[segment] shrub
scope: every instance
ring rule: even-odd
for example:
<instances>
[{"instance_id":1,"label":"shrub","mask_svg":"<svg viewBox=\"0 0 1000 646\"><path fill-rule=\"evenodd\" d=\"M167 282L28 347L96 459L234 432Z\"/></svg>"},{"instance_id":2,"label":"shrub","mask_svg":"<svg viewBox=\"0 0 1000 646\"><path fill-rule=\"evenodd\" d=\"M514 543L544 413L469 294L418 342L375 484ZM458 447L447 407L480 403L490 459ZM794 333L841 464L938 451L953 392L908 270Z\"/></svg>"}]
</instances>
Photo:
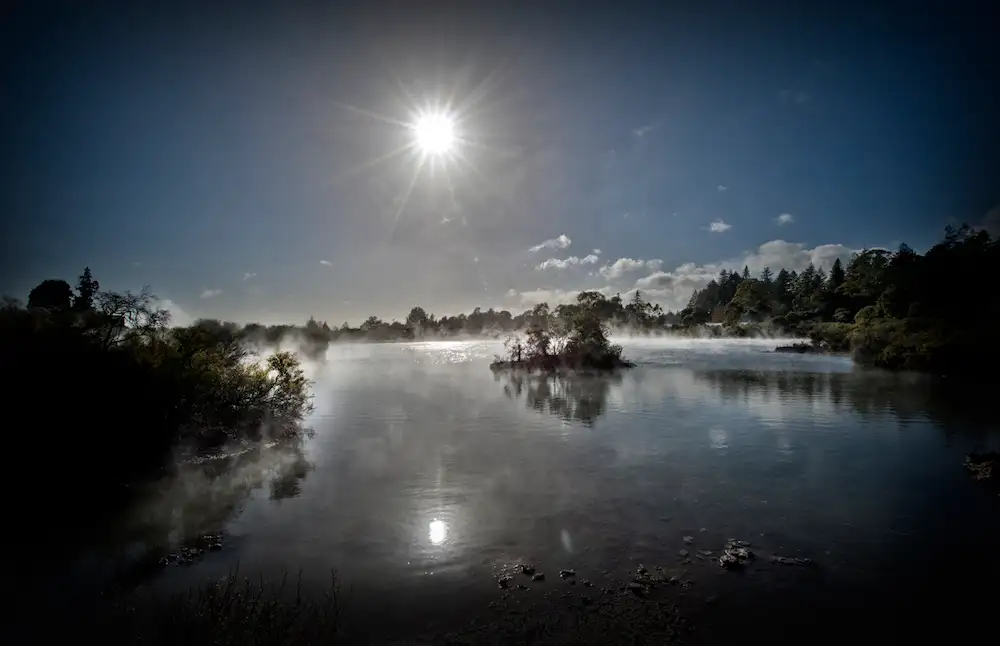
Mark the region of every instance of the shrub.
<instances>
[{"instance_id":1,"label":"shrub","mask_svg":"<svg viewBox=\"0 0 1000 646\"><path fill-rule=\"evenodd\" d=\"M252 441L267 437L290 437L302 432L301 421L311 408L308 382L295 356L278 352L262 363L229 331L193 327L167 329L167 313L154 307L155 297L145 291L139 294L98 293L94 310L25 309L8 302L0 311L0 360L12 378L7 395L24 406L26 424L11 436L11 454L37 454L39 439L43 439L48 482L64 496L58 526L65 532L97 521L102 512L114 510L128 498L132 484L155 475L169 464L168 457L179 447L201 450L229 441ZM16 483L17 473L8 472L11 487ZM14 506L32 504L18 497Z\"/></svg>"},{"instance_id":2,"label":"shrub","mask_svg":"<svg viewBox=\"0 0 1000 646\"><path fill-rule=\"evenodd\" d=\"M551 370L560 368L605 370L633 365L621 358L623 347L609 342L605 323L591 309L583 309L573 315L565 326L544 326L536 323L529 329L526 343L514 334L505 342L505 354L492 363L491 368L517 368Z\"/></svg>"}]
</instances>

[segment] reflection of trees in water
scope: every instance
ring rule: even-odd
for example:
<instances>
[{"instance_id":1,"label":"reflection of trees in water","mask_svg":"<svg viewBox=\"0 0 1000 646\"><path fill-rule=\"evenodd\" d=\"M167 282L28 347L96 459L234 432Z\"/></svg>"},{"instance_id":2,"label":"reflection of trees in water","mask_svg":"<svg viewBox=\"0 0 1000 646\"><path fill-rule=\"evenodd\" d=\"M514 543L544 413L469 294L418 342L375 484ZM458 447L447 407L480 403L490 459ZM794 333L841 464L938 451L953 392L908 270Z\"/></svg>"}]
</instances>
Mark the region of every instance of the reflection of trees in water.
<instances>
[{"instance_id":1,"label":"reflection of trees in water","mask_svg":"<svg viewBox=\"0 0 1000 646\"><path fill-rule=\"evenodd\" d=\"M505 395L512 399L524 399L527 406L539 412L552 414L568 421L578 421L589 426L605 412L607 399L612 385L621 384L621 376L617 374L604 375L592 374L531 374L512 372L498 373L495 374L495 381L505 380L503 388Z\"/></svg>"},{"instance_id":2,"label":"reflection of trees in water","mask_svg":"<svg viewBox=\"0 0 1000 646\"><path fill-rule=\"evenodd\" d=\"M206 534L216 534L243 509L246 501L255 490L268 486L272 500L296 497L301 491L301 483L313 466L303 455L301 439L268 447L237 451L197 462L179 465L175 473L151 485L141 493L136 504L117 533L115 543L140 543L151 553L171 548Z\"/></svg>"},{"instance_id":3,"label":"reflection of trees in water","mask_svg":"<svg viewBox=\"0 0 1000 646\"><path fill-rule=\"evenodd\" d=\"M301 494L301 488L302 482L314 466L298 451L292 460L284 464L282 469L270 479L270 500L278 500L296 497Z\"/></svg>"},{"instance_id":4,"label":"reflection of trees in water","mask_svg":"<svg viewBox=\"0 0 1000 646\"><path fill-rule=\"evenodd\" d=\"M838 410L850 410L862 416L889 412L902 422L927 418L943 425L946 432L958 430L981 430L994 424L987 388L978 384L947 382L920 375L874 371L858 371L847 373L764 372L729 370L697 373L698 378L714 386L724 398L746 401L754 397L793 397L806 399L825 398Z\"/></svg>"}]
</instances>

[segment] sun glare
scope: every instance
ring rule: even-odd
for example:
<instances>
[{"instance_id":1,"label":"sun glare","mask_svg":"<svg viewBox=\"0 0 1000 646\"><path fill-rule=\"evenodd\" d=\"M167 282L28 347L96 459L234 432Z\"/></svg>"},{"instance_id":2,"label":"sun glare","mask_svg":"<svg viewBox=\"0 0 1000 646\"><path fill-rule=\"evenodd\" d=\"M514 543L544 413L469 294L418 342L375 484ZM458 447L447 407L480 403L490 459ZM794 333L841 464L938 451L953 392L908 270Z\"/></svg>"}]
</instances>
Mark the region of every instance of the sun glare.
<instances>
[{"instance_id":1,"label":"sun glare","mask_svg":"<svg viewBox=\"0 0 1000 646\"><path fill-rule=\"evenodd\" d=\"M448 115L439 113L423 114L418 118L413 126L417 146L422 153L432 155L439 155L447 152L452 149L455 141L454 122Z\"/></svg>"},{"instance_id":2,"label":"sun glare","mask_svg":"<svg viewBox=\"0 0 1000 646\"><path fill-rule=\"evenodd\" d=\"M443 543L447 537L448 529L447 523L436 518L429 523L429 538L431 543L435 545L439 545Z\"/></svg>"}]
</instances>

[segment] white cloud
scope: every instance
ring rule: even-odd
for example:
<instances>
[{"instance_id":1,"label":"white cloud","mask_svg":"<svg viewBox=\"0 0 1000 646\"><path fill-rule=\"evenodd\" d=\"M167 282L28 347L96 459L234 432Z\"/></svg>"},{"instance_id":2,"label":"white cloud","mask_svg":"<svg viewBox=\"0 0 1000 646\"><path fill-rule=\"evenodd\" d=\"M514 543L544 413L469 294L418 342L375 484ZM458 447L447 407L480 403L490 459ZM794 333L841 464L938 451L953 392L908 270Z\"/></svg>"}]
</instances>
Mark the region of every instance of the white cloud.
<instances>
[{"instance_id":1,"label":"white cloud","mask_svg":"<svg viewBox=\"0 0 1000 646\"><path fill-rule=\"evenodd\" d=\"M326 260L321 260L320 259L319 264L326 266L332 266L332 264L330 261Z\"/></svg>"},{"instance_id":2,"label":"white cloud","mask_svg":"<svg viewBox=\"0 0 1000 646\"><path fill-rule=\"evenodd\" d=\"M615 280L630 272L636 271L641 269L656 270L662 266L662 260L656 259L647 260L627 258L620 258L613 263L605 265L600 268L599 273L608 280Z\"/></svg>"},{"instance_id":3,"label":"white cloud","mask_svg":"<svg viewBox=\"0 0 1000 646\"><path fill-rule=\"evenodd\" d=\"M537 271L541 271L549 269L557 269L562 270L575 265L597 264L600 261L597 255L592 254L582 258L571 256L565 259L561 259L551 258L544 261L535 267Z\"/></svg>"},{"instance_id":4,"label":"white cloud","mask_svg":"<svg viewBox=\"0 0 1000 646\"><path fill-rule=\"evenodd\" d=\"M571 239L564 234L560 234L558 237L546 240L539 244L530 248L530 252L537 252L546 249L564 249L571 245Z\"/></svg>"},{"instance_id":5,"label":"white cloud","mask_svg":"<svg viewBox=\"0 0 1000 646\"><path fill-rule=\"evenodd\" d=\"M257 276L257 274L252 272L245 272L243 278L244 281L248 280Z\"/></svg>"},{"instance_id":6,"label":"white cloud","mask_svg":"<svg viewBox=\"0 0 1000 646\"><path fill-rule=\"evenodd\" d=\"M601 249L597 248L596 248L592 250L592 253L595 255L601 255Z\"/></svg>"},{"instance_id":7,"label":"white cloud","mask_svg":"<svg viewBox=\"0 0 1000 646\"><path fill-rule=\"evenodd\" d=\"M714 221L710 223L709 227L709 231L713 233L723 233L731 229L732 225L729 224L720 219Z\"/></svg>"},{"instance_id":8,"label":"white cloud","mask_svg":"<svg viewBox=\"0 0 1000 646\"><path fill-rule=\"evenodd\" d=\"M205 299L210 299L221 295L223 290L219 289L209 289L207 288L201 293L200 298Z\"/></svg>"},{"instance_id":9,"label":"white cloud","mask_svg":"<svg viewBox=\"0 0 1000 646\"><path fill-rule=\"evenodd\" d=\"M770 266L775 271L784 268L788 270L800 271L806 268L810 262L817 267L828 271L838 257L843 262L849 261L852 254L859 250L853 250L843 245L837 244L826 244L807 249L804 244L787 242L783 240L772 240L761 245L755 253L749 254L740 260L756 274L766 266ZM738 268L736 263L731 268Z\"/></svg>"},{"instance_id":10,"label":"white cloud","mask_svg":"<svg viewBox=\"0 0 1000 646\"><path fill-rule=\"evenodd\" d=\"M839 244L829 244L808 248L803 243L793 243L782 240L773 240L760 245L757 250L729 260L705 264L686 263L669 272L659 271L637 280L635 284L636 288L642 289L649 299L669 309L677 310L684 307L695 289L701 289L717 276L723 269L740 271L747 266L753 275L758 275L764 267L770 267L775 273L781 269L800 271L812 263L818 268L828 270L838 258L844 263L848 262L852 254L858 251Z\"/></svg>"},{"instance_id":11,"label":"white cloud","mask_svg":"<svg viewBox=\"0 0 1000 646\"><path fill-rule=\"evenodd\" d=\"M717 191L721 193L726 191L728 190L728 186L721 184L720 183L717 187Z\"/></svg>"},{"instance_id":12,"label":"white cloud","mask_svg":"<svg viewBox=\"0 0 1000 646\"><path fill-rule=\"evenodd\" d=\"M622 298L628 300L638 288L645 298L675 312L685 307L693 291L702 288L718 276L722 269L740 271L746 266L755 277L766 266L776 273L781 269L801 271L811 263L827 271L838 258L845 263L849 261L852 254L858 251L839 244L828 244L812 247L782 240L772 240L761 245L756 249L734 258L705 264L685 263L669 271L662 270L662 262L658 260L637 260L625 258L601 268L598 273L608 281L640 269L652 270L652 273L636 280L632 289L624 292L612 284L590 287L588 291L597 291L609 298L621 291ZM522 291L510 289L506 297L519 299L520 305L526 309L540 302L547 302L553 307L560 304L574 302L581 289L540 288Z\"/></svg>"},{"instance_id":13,"label":"white cloud","mask_svg":"<svg viewBox=\"0 0 1000 646\"><path fill-rule=\"evenodd\" d=\"M789 224L794 222L794 216L789 213L781 213L775 220L778 225L782 225Z\"/></svg>"}]
</instances>

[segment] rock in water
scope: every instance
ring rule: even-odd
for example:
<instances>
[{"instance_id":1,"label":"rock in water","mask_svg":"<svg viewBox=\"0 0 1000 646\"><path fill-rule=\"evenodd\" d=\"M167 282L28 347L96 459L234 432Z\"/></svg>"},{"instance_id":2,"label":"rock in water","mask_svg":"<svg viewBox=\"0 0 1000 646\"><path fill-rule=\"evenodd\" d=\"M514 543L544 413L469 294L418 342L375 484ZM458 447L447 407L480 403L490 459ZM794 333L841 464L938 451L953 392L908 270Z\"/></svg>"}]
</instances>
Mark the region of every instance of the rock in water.
<instances>
[{"instance_id":1,"label":"rock in water","mask_svg":"<svg viewBox=\"0 0 1000 646\"><path fill-rule=\"evenodd\" d=\"M727 544L722 555L719 560L721 566L727 569L738 569L743 567L746 562L756 557L747 547L750 543L734 539L730 539Z\"/></svg>"}]
</instances>

